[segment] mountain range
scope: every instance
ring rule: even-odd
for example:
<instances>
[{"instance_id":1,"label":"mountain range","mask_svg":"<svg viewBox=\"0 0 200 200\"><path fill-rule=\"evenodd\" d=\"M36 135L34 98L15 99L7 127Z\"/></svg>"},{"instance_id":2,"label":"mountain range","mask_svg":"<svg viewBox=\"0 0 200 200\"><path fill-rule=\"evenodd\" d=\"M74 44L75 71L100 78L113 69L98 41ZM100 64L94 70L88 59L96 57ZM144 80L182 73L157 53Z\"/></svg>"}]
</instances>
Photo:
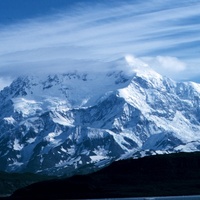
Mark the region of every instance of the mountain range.
<instances>
[{"instance_id":1,"label":"mountain range","mask_svg":"<svg viewBox=\"0 0 200 200\"><path fill-rule=\"evenodd\" d=\"M57 176L70 176L74 174L91 172L108 165L114 161L122 159L143 157L149 155L162 154L178 152L192 152L200 150L200 84L192 82L177 82L160 75L144 63L129 56L111 63L109 70L105 71L88 70L72 71L61 74L33 75L22 76L13 81L10 86L3 89L0 93L0 171L11 172L27 172Z\"/></svg>"}]
</instances>

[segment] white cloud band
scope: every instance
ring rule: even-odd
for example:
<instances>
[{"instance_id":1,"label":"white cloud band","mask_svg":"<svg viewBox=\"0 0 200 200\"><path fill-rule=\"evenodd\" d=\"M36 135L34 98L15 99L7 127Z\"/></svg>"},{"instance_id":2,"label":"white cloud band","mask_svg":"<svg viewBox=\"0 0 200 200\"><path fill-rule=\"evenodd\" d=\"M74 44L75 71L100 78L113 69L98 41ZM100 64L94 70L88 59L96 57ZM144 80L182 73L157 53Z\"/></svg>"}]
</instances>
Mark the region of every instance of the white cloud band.
<instances>
[{"instance_id":1,"label":"white cloud band","mask_svg":"<svg viewBox=\"0 0 200 200\"><path fill-rule=\"evenodd\" d=\"M42 19L35 19L5 27L1 27L0 32L0 75L14 76L29 72L32 73L38 71L42 73L51 71L62 72L71 68L79 69L89 65L92 68L98 68L110 59L114 58L118 58L128 53L141 57L150 57L145 60L152 64L161 73L170 75L171 71L178 72L190 69L190 60L195 59L199 62L198 54L193 52L199 52L200 30L200 5L199 1L193 0L188 1L184 0L177 3L171 0L159 1L152 0L148 1L141 1L134 3L134 1L129 1L112 6L105 5L95 6L91 8L79 7L73 14L67 14L63 12L58 15L53 16ZM183 60L181 61L175 57L179 57ZM91 63L103 63L96 65ZM188 73L187 76L193 76ZM200 72L200 68L196 71Z\"/></svg>"}]
</instances>

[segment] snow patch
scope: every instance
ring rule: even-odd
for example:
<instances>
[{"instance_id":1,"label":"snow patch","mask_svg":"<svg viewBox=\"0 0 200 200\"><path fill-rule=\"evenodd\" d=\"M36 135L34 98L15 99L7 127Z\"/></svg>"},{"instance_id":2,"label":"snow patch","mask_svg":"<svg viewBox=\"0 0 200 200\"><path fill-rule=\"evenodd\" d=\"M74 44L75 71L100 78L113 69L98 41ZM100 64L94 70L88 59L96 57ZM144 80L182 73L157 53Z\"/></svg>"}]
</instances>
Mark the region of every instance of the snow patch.
<instances>
[{"instance_id":1,"label":"snow patch","mask_svg":"<svg viewBox=\"0 0 200 200\"><path fill-rule=\"evenodd\" d=\"M101 155L93 155L95 156L90 156L91 160L91 162L97 162L104 159L109 158Z\"/></svg>"},{"instance_id":2,"label":"snow patch","mask_svg":"<svg viewBox=\"0 0 200 200\"><path fill-rule=\"evenodd\" d=\"M200 84L194 82L190 82L190 83L194 89L198 92L199 95L200 93Z\"/></svg>"},{"instance_id":3,"label":"snow patch","mask_svg":"<svg viewBox=\"0 0 200 200\"><path fill-rule=\"evenodd\" d=\"M19 144L19 140L17 139L15 139L13 145L13 149L17 151L18 151L22 150L24 146Z\"/></svg>"},{"instance_id":4,"label":"snow patch","mask_svg":"<svg viewBox=\"0 0 200 200\"><path fill-rule=\"evenodd\" d=\"M8 124L14 124L16 122L14 118L12 116L10 117L5 117L4 120L7 121Z\"/></svg>"},{"instance_id":5,"label":"snow patch","mask_svg":"<svg viewBox=\"0 0 200 200\"><path fill-rule=\"evenodd\" d=\"M53 121L56 123L66 126L73 126L74 121L73 118L70 119L66 117L64 117L60 114L57 112L54 113Z\"/></svg>"},{"instance_id":6,"label":"snow patch","mask_svg":"<svg viewBox=\"0 0 200 200\"><path fill-rule=\"evenodd\" d=\"M37 137L33 138L29 138L27 141L27 143L31 143L35 142L36 138Z\"/></svg>"},{"instance_id":7,"label":"snow patch","mask_svg":"<svg viewBox=\"0 0 200 200\"><path fill-rule=\"evenodd\" d=\"M61 146L61 151L64 151L62 152L67 153L67 150L62 147L64 146Z\"/></svg>"},{"instance_id":8,"label":"snow patch","mask_svg":"<svg viewBox=\"0 0 200 200\"><path fill-rule=\"evenodd\" d=\"M33 115L37 113L37 112L42 110L41 105L41 103L39 102L34 101L36 100L30 100L23 98L13 98L12 100L14 104L14 108L18 113L22 113L24 116Z\"/></svg>"}]
</instances>

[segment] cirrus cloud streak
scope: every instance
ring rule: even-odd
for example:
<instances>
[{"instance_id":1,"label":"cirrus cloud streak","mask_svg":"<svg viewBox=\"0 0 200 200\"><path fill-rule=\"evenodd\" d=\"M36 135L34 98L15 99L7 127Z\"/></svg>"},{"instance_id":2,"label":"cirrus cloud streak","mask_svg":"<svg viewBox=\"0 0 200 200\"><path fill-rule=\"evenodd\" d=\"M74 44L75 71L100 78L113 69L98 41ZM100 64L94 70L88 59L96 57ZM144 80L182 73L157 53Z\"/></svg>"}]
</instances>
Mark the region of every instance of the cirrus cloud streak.
<instances>
[{"instance_id":1,"label":"cirrus cloud streak","mask_svg":"<svg viewBox=\"0 0 200 200\"><path fill-rule=\"evenodd\" d=\"M102 67L102 71L107 69L103 67L104 63L121 57L128 53L140 57L157 70L162 74L172 76L176 79L188 79L198 72L200 73L199 59L200 45L200 5L199 1L193 0L188 1L184 0L178 3L171 0L159 1L152 0L148 1L131 1L109 4L104 3L96 5L95 3L89 6L82 4L74 8L73 12L68 13L63 11L56 15L40 18L27 20L16 24L0 27L0 76L6 76L13 77L26 73L63 72L69 69L81 69L89 65L88 70L94 70Z\"/></svg>"}]
</instances>

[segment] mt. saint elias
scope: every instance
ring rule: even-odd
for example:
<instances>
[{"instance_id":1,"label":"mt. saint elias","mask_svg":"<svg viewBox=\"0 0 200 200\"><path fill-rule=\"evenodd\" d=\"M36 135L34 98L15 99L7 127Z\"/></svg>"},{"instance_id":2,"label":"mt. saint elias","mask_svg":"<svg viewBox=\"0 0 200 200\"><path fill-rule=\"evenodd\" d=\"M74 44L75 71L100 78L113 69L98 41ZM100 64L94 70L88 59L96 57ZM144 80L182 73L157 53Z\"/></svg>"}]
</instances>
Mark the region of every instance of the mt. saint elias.
<instances>
[{"instance_id":1,"label":"mt. saint elias","mask_svg":"<svg viewBox=\"0 0 200 200\"><path fill-rule=\"evenodd\" d=\"M11 85L0 92L0 170L10 172L29 172L53 175L68 175L89 172L102 167L116 160L134 157L142 157L146 155L187 151L187 152L200 151L200 85L192 82L176 82L157 73L140 61L129 57L124 60L118 60L112 65L124 65L124 68L130 67L130 73L122 70L112 70L105 72L71 72L63 74L19 77Z\"/></svg>"}]
</instances>

